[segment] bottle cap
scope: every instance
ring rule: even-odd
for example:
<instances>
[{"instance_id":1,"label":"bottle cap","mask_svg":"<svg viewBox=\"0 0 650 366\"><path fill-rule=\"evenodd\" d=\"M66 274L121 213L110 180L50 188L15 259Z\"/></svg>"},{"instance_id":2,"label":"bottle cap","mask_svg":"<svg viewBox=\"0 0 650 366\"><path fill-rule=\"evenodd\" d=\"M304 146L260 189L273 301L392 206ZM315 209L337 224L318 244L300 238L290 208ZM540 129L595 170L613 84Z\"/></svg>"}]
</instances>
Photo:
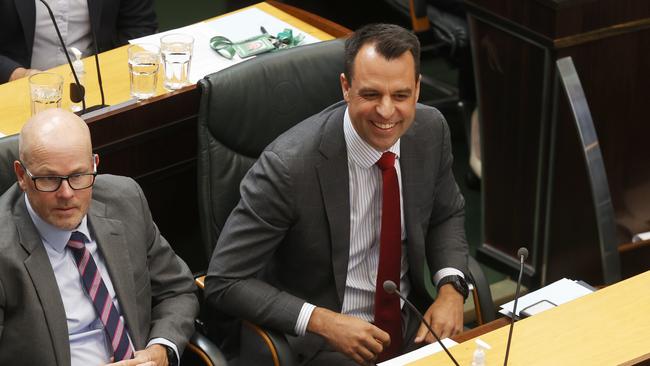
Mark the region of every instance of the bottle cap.
<instances>
[{"instance_id":1,"label":"bottle cap","mask_svg":"<svg viewBox=\"0 0 650 366\"><path fill-rule=\"evenodd\" d=\"M83 61L81 60L82 54L82 52L78 49L74 47L70 47L71 52L72 52L75 57L75 59L72 63L74 70L77 74L85 72L84 67Z\"/></svg>"}]
</instances>

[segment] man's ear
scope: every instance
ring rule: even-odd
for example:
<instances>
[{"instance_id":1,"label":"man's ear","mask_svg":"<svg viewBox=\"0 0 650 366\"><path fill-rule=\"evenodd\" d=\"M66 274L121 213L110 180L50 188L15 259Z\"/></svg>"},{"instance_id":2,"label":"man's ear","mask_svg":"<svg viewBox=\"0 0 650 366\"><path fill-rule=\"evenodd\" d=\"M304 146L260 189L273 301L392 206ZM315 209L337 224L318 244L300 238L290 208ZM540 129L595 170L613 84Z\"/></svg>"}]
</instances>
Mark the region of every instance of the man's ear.
<instances>
[{"instance_id":1,"label":"man's ear","mask_svg":"<svg viewBox=\"0 0 650 366\"><path fill-rule=\"evenodd\" d=\"M345 73L341 73L340 76L340 82L342 90L344 100L349 103L349 98L350 84L345 75Z\"/></svg>"},{"instance_id":2,"label":"man's ear","mask_svg":"<svg viewBox=\"0 0 650 366\"><path fill-rule=\"evenodd\" d=\"M13 165L14 167L14 171L19 185L22 190L25 191L28 183L27 181L29 178L26 174L24 169L21 163L17 160L15 160Z\"/></svg>"}]
</instances>

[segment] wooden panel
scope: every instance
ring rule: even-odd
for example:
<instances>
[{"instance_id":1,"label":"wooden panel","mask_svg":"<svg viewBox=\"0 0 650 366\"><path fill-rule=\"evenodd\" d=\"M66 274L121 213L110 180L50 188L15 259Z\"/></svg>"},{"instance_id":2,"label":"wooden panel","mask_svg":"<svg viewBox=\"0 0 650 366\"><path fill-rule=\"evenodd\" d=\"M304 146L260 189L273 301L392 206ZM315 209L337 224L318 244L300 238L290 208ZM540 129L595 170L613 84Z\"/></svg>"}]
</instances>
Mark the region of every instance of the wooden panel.
<instances>
[{"instance_id":1,"label":"wooden panel","mask_svg":"<svg viewBox=\"0 0 650 366\"><path fill-rule=\"evenodd\" d=\"M624 24L650 16L650 2L643 0L525 0L514 1L501 0L470 0L466 1L472 12L481 11L486 11L509 22L519 25L550 40Z\"/></svg>"},{"instance_id":2,"label":"wooden panel","mask_svg":"<svg viewBox=\"0 0 650 366\"><path fill-rule=\"evenodd\" d=\"M620 244L630 242L634 234L650 230L650 150L643 148L644 142L650 133L646 108L648 99L646 91L642 90L650 80L650 70L645 65L650 65L650 30L631 34L626 34L601 40L562 51L557 55L571 54L584 89L598 135L607 173L612 201L615 211L618 240ZM598 248L593 244L598 243L594 213L589 208L592 203L575 128L564 101L564 96L560 95L556 151L555 172L552 189L551 207L548 238L549 255L548 272L548 282L567 276L576 276L592 283L602 283L600 267L592 265L600 261ZM650 256L639 251L640 258L624 263L626 276L650 269Z\"/></svg>"},{"instance_id":3,"label":"wooden panel","mask_svg":"<svg viewBox=\"0 0 650 366\"><path fill-rule=\"evenodd\" d=\"M482 169L483 191L488 193L483 195L484 213L484 246L489 246L491 255L500 250L505 258L514 256L518 247L525 246L530 250L529 262L534 263L538 256L535 250L535 244L538 240L535 202L541 188L537 183L539 170L545 166L539 161L540 137L548 132L548 124L543 113L545 84L550 76L547 71L548 63L545 49L527 39L514 35L475 18L471 18L471 31L477 36L473 51L478 83L478 102L480 109L482 152ZM513 269L518 269L518 260L510 263Z\"/></svg>"},{"instance_id":4,"label":"wooden panel","mask_svg":"<svg viewBox=\"0 0 650 366\"><path fill-rule=\"evenodd\" d=\"M650 230L650 154L645 142L650 134L647 113L648 94L644 87L650 83L650 2L630 0L613 1L609 0L564 1L534 0L511 1L497 0L468 0L468 4L482 128L484 240L478 254L501 269L515 273L517 247L526 246L533 252L527 267L529 285L534 286L566 276L602 283L595 218L583 160L572 119L564 103L559 105L555 146L549 146L553 99L554 65L556 59L571 55L581 79L600 141L612 195L620 244L628 242L634 233ZM628 276L650 268L650 259L629 261L623 258L623 272ZM549 155L555 154L554 171L549 170Z\"/></svg>"}]
</instances>

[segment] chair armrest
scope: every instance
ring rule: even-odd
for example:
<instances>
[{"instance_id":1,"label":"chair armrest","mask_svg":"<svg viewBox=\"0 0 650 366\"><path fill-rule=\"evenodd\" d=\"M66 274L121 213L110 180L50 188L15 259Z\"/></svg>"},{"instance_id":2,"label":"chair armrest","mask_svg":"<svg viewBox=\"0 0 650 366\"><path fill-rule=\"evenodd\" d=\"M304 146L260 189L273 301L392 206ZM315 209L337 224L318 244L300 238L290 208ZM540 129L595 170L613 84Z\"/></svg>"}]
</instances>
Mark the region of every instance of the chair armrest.
<instances>
[{"instance_id":1,"label":"chair armrest","mask_svg":"<svg viewBox=\"0 0 650 366\"><path fill-rule=\"evenodd\" d=\"M474 302L477 322L479 325L490 322L496 318L496 312L493 300L491 294L489 284L481 267L474 257L469 256L468 260L469 276L469 282L473 285L472 294Z\"/></svg>"},{"instance_id":2,"label":"chair armrest","mask_svg":"<svg viewBox=\"0 0 650 366\"><path fill-rule=\"evenodd\" d=\"M240 364L254 364L267 363L270 358L275 366L293 366L297 365L293 352L284 333L264 328L247 321L243 321L241 340Z\"/></svg>"},{"instance_id":3,"label":"chair armrest","mask_svg":"<svg viewBox=\"0 0 650 366\"><path fill-rule=\"evenodd\" d=\"M192 365L201 364L207 366L227 366L227 362L225 357L218 347L206 337L197 331L192 336L182 357L181 365Z\"/></svg>"}]
</instances>

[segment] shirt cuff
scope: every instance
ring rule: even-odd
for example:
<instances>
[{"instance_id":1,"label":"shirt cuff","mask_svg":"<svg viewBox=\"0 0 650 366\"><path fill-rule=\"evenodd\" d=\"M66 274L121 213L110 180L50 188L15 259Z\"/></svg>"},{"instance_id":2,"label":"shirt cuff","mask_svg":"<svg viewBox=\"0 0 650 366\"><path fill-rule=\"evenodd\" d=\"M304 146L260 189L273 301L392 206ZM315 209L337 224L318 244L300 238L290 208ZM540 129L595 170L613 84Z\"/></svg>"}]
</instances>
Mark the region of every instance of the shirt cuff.
<instances>
[{"instance_id":1,"label":"shirt cuff","mask_svg":"<svg viewBox=\"0 0 650 366\"><path fill-rule=\"evenodd\" d=\"M465 278L463 273L459 270L455 268L449 267L448 267L438 270L433 277L433 281L436 288L438 287L438 285L439 281L445 277L450 276L459 276L463 278Z\"/></svg>"},{"instance_id":2,"label":"shirt cuff","mask_svg":"<svg viewBox=\"0 0 650 366\"><path fill-rule=\"evenodd\" d=\"M305 302L302 307L297 320L295 327L295 332L298 336L302 336L306 334L307 327L312 313L316 307L309 303Z\"/></svg>"},{"instance_id":3,"label":"shirt cuff","mask_svg":"<svg viewBox=\"0 0 650 366\"><path fill-rule=\"evenodd\" d=\"M178 362L178 366L180 366L180 356L178 352L177 346L172 342L164 338L154 338L149 341L146 347L148 347L155 344L161 344L169 347L172 348L176 356L176 358Z\"/></svg>"}]
</instances>

